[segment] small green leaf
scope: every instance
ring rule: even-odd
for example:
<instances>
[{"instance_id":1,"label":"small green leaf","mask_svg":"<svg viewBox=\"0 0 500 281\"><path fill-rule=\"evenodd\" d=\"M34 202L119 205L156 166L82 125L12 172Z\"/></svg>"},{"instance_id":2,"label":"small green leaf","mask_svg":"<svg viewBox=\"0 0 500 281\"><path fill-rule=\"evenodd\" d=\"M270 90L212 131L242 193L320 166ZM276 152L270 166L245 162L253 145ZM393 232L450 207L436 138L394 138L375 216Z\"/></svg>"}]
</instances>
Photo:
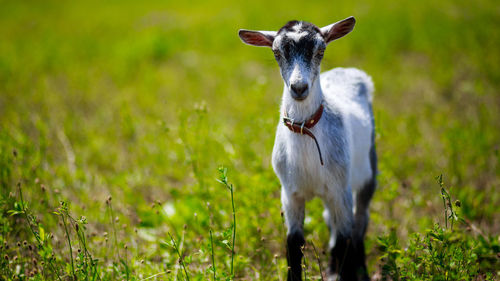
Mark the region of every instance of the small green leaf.
<instances>
[{"instance_id":1,"label":"small green leaf","mask_svg":"<svg viewBox=\"0 0 500 281\"><path fill-rule=\"evenodd\" d=\"M44 242L45 238L45 232L42 226L39 225L39 235L42 242Z\"/></svg>"}]
</instances>

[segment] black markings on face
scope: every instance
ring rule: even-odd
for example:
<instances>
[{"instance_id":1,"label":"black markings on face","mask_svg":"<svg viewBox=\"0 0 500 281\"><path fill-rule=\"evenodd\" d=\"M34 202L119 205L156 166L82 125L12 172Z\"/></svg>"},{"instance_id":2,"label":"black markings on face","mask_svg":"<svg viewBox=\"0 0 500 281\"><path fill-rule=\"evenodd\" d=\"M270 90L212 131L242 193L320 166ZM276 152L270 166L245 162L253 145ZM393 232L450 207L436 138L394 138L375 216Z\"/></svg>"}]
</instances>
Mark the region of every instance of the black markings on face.
<instances>
[{"instance_id":1,"label":"black markings on face","mask_svg":"<svg viewBox=\"0 0 500 281\"><path fill-rule=\"evenodd\" d=\"M309 68L319 65L323 56L323 52L326 46L324 39L319 28L312 24L307 22L290 21L278 31L279 43L274 46L273 49L277 62L282 66L286 63L292 63L294 60L299 59Z\"/></svg>"}]
</instances>

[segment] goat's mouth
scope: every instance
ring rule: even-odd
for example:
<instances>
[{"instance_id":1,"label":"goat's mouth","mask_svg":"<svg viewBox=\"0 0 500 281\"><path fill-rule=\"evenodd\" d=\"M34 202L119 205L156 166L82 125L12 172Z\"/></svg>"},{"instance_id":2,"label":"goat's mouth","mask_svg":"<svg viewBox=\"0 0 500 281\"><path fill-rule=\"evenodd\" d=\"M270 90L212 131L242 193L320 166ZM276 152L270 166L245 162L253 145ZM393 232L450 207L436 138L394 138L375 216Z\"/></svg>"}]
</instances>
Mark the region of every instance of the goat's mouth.
<instances>
[{"instance_id":1,"label":"goat's mouth","mask_svg":"<svg viewBox=\"0 0 500 281\"><path fill-rule=\"evenodd\" d=\"M293 99L297 101L301 101L305 100L308 96L308 93L305 93L301 95L298 95L292 92L291 95Z\"/></svg>"}]
</instances>

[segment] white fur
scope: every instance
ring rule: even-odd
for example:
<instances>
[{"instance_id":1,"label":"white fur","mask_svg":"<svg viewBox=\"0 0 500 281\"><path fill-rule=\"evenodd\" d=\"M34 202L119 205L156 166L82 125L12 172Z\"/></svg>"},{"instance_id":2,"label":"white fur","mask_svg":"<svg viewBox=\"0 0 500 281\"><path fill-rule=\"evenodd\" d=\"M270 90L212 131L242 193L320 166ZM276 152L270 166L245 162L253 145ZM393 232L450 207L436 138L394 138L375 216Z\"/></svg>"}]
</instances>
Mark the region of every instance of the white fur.
<instances>
[{"instance_id":1,"label":"white fur","mask_svg":"<svg viewBox=\"0 0 500 281\"><path fill-rule=\"evenodd\" d=\"M303 37L309 34L305 31L299 32L301 31L295 31L293 32L287 32L286 35L287 37L291 38L296 42L297 42Z\"/></svg>"}]
</instances>

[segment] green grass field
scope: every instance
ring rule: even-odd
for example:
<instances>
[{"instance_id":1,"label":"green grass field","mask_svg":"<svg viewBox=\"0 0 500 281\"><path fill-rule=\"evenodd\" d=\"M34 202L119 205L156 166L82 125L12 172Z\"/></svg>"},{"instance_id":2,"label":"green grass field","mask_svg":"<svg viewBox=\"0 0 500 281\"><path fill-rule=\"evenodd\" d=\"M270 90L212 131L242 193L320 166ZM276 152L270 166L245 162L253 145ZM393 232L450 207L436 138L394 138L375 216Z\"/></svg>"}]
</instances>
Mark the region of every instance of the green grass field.
<instances>
[{"instance_id":1,"label":"green grass field","mask_svg":"<svg viewBox=\"0 0 500 281\"><path fill-rule=\"evenodd\" d=\"M255 1L240 3L233 1L147 1L0 1L0 280L286 280L285 229L280 213L279 184L270 164L275 130L278 123L282 81L270 50L242 45L237 35L237 29L277 29L291 19L307 20L322 26L352 15L358 20L354 32L330 45L325 54L323 70L343 65L363 69L373 77L376 89L374 101L380 173L378 190L371 204L371 220L366 240L369 269L374 280L498 280L500 276L500 51L500 7L496 1L335 1ZM321 200L316 199L306 205L306 280L320 280L327 264L328 229L323 221ZM442 174L443 189L436 178Z\"/></svg>"}]
</instances>

